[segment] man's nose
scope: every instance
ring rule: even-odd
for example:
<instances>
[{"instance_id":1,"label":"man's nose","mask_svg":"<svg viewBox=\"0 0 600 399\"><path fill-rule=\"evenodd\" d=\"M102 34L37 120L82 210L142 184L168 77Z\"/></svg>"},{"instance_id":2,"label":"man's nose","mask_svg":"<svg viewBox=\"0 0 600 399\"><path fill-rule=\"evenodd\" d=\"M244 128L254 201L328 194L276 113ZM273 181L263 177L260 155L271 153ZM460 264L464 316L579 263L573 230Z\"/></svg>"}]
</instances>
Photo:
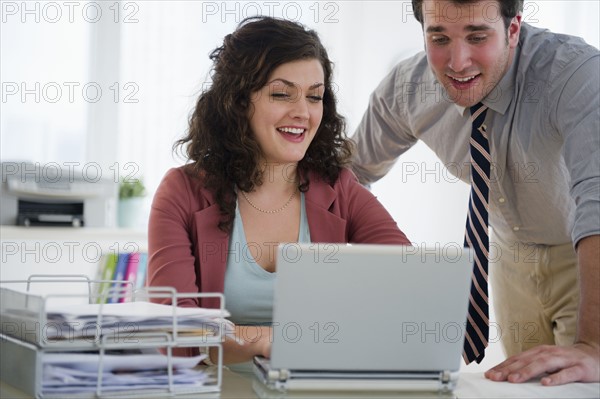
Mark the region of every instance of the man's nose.
<instances>
[{"instance_id":1,"label":"man's nose","mask_svg":"<svg viewBox=\"0 0 600 399\"><path fill-rule=\"evenodd\" d=\"M471 56L471 50L469 46L463 43L456 43L451 46L450 51L449 68L455 72L461 72L467 69L472 65Z\"/></svg>"}]
</instances>

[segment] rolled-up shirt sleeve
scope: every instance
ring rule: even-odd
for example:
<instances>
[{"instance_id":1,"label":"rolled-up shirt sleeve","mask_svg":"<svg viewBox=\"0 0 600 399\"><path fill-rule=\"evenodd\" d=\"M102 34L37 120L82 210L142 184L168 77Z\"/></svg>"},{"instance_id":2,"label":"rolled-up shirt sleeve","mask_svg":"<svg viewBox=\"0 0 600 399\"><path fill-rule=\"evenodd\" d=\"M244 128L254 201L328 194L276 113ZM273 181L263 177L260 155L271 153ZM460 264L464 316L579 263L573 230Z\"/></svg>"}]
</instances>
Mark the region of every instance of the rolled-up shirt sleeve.
<instances>
[{"instance_id":1,"label":"rolled-up shirt sleeve","mask_svg":"<svg viewBox=\"0 0 600 399\"><path fill-rule=\"evenodd\" d=\"M583 63L573 72L557 97L555 122L564 139L563 155L570 177L570 192L576 206L574 223L572 231L572 239L575 246L584 237L600 234L600 56L596 55Z\"/></svg>"},{"instance_id":2,"label":"rolled-up shirt sleeve","mask_svg":"<svg viewBox=\"0 0 600 399\"><path fill-rule=\"evenodd\" d=\"M401 75L401 70L397 67L383 79L371 96L368 107L355 133L352 137L356 144L356 150L351 167L361 183L366 184L375 182L385 175L394 165L398 157L412 146L417 140L410 132L402 105L403 92L409 83L398 80Z\"/></svg>"}]
</instances>

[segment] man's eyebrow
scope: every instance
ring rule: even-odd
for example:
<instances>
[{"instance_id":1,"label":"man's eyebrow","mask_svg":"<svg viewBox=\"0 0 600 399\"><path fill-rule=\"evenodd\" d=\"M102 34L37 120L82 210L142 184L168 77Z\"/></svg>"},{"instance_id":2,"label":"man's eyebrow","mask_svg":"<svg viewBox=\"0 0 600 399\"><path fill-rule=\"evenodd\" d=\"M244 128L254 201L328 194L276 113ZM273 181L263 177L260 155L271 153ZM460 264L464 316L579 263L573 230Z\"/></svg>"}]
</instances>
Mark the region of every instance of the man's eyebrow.
<instances>
[{"instance_id":1,"label":"man's eyebrow","mask_svg":"<svg viewBox=\"0 0 600 399\"><path fill-rule=\"evenodd\" d=\"M296 84L285 79L281 78L276 78L269 82L268 84L271 84L277 81L279 81L286 85L291 87L296 86ZM324 84L320 82L314 84L309 87L310 90L315 89L319 87L324 86Z\"/></svg>"},{"instance_id":2,"label":"man's eyebrow","mask_svg":"<svg viewBox=\"0 0 600 399\"><path fill-rule=\"evenodd\" d=\"M474 25L471 24L464 27L464 30L469 32L484 31L488 31L492 29L492 27L486 24ZM446 31L446 29L444 26L436 25L431 25L433 26L428 26L426 30L427 33L442 33Z\"/></svg>"},{"instance_id":3,"label":"man's eyebrow","mask_svg":"<svg viewBox=\"0 0 600 399\"><path fill-rule=\"evenodd\" d=\"M446 29L442 26L428 26L426 30L427 33L441 33L445 31Z\"/></svg>"},{"instance_id":4,"label":"man's eyebrow","mask_svg":"<svg viewBox=\"0 0 600 399\"><path fill-rule=\"evenodd\" d=\"M472 32L477 31L485 31L492 30L492 27L486 24L482 24L478 25L467 25L464 29L464 30Z\"/></svg>"}]
</instances>

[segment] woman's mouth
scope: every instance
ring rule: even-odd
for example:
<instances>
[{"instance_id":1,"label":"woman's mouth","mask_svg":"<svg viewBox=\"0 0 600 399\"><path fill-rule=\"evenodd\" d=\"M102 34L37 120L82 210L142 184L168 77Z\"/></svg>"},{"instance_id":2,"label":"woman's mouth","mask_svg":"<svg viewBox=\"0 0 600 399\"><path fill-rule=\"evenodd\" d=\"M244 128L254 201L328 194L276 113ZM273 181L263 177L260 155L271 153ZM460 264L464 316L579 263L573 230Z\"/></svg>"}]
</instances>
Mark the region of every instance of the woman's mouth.
<instances>
[{"instance_id":1,"label":"woman's mouth","mask_svg":"<svg viewBox=\"0 0 600 399\"><path fill-rule=\"evenodd\" d=\"M295 143L300 142L304 139L305 133L308 129L296 127L281 127L275 129L287 140Z\"/></svg>"}]
</instances>

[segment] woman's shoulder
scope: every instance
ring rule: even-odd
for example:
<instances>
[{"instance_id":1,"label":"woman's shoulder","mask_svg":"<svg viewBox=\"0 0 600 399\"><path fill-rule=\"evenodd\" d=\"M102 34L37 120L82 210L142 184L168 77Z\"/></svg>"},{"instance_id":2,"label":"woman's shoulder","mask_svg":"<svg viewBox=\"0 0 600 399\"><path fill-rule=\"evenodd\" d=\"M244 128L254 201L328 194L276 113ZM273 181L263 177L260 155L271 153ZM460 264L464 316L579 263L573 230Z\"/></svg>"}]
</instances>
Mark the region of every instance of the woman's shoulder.
<instances>
[{"instance_id":1,"label":"woman's shoulder","mask_svg":"<svg viewBox=\"0 0 600 399\"><path fill-rule=\"evenodd\" d=\"M319 198L324 195L326 197L332 195L339 200L349 198L368 190L367 190L359 183L358 179L352 170L346 167L341 167L337 179L333 182L329 182L321 176L314 174L311 177L309 189L313 195Z\"/></svg>"},{"instance_id":2,"label":"woman's shoulder","mask_svg":"<svg viewBox=\"0 0 600 399\"><path fill-rule=\"evenodd\" d=\"M352 170L347 167L341 167L338 177L333 186L334 190L339 190L339 189L343 190L347 189L356 185L360 185L358 179Z\"/></svg>"},{"instance_id":3,"label":"woman's shoulder","mask_svg":"<svg viewBox=\"0 0 600 399\"><path fill-rule=\"evenodd\" d=\"M172 168L167 171L160 184L157 191L157 196L167 196L175 200L181 200L190 201L191 204L202 202L213 203L213 195L206 187L204 173L195 171L190 164L178 167Z\"/></svg>"},{"instance_id":4,"label":"woman's shoulder","mask_svg":"<svg viewBox=\"0 0 600 399\"><path fill-rule=\"evenodd\" d=\"M203 173L194 172L193 168L189 165L183 165L183 166L171 168L165 174L160 184L160 188L166 186L171 190L179 191L194 187L198 188L205 187Z\"/></svg>"},{"instance_id":5,"label":"woman's shoulder","mask_svg":"<svg viewBox=\"0 0 600 399\"><path fill-rule=\"evenodd\" d=\"M343 167L340 169L340 173L337 181L356 183L358 183L358 179L357 177L352 170L348 167Z\"/></svg>"},{"instance_id":6,"label":"woman's shoulder","mask_svg":"<svg viewBox=\"0 0 600 399\"><path fill-rule=\"evenodd\" d=\"M358 179L354 173L350 168L345 167L341 167L336 180L332 183L328 182L326 178L313 171L309 172L310 185L312 189L317 187L321 188L327 186L336 190L336 191L345 187L351 186L355 184L359 184Z\"/></svg>"}]
</instances>

